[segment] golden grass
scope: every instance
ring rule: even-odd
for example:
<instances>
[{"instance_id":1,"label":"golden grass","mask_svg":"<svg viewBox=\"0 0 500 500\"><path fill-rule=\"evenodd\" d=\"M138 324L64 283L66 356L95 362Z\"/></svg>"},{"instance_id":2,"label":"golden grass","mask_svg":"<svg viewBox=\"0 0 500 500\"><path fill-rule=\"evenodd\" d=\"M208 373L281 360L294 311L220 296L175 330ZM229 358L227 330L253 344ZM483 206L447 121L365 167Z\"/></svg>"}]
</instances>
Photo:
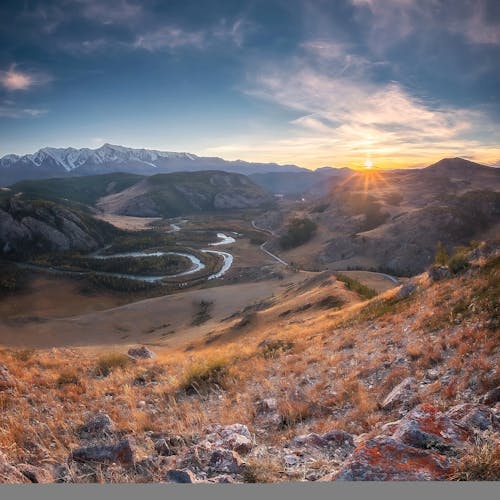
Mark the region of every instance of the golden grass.
<instances>
[{"instance_id":1,"label":"golden grass","mask_svg":"<svg viewBox=\"0 0 500 500\"><path fill-rule=\"evenodd\" d=\"M313 431L324 432L336 428L355 433L374 432L384 423L398 417L397 410L381 411L378 406L394 386L411 374L422 384L429 369L453 374L446 384L439 379L426 382L418 394L419 400L447 406L461 402L467 388L480 393L500 384L498 336L486 325L492 313L491 306L469 308L467 317L458 323L445 321L437 332L430 331L426 323L438 297L441 310L450 310L469 290L478 289L483 293L490 277L479 274L465 286L460 276L434 285L411 300L395 303L392 290L362 304L348 305L338 313L305 310L283 320L259 321L242 336L213 345L195 344L195 350L159 352L157 358L133 362L123 353L104 353L98 356L85 351L61 349L33 351L28 355L6 350L0 352L0 363L5 365L16 382L16 387L0 392L0 447L13 463L53 461L66 463L70 450L80 445L77 429L93 412L104 411L111 417L120 433L134 434L139 457L150 455L152 443L144 432L151 431L188 436L201 433L213 423L229 424L239 422L258 432L259 442L275 446L281 445L295 435ZM266 455L250 466L246 480L263 482L282 479L281 468ZM281 427L260 427L256 407L259 400L272 397L277 399ZM99 469L90 472L88 477L74 476L81 481L139 481L147 477L136 472ZM479 464L487 462L484 453L477 450L474 460ZM477 475L476 469L470 463L466 466ZM157 478L151 470L149 480ZM256 314L273 314L272 310Z\"/></svg>"}]
</instances>

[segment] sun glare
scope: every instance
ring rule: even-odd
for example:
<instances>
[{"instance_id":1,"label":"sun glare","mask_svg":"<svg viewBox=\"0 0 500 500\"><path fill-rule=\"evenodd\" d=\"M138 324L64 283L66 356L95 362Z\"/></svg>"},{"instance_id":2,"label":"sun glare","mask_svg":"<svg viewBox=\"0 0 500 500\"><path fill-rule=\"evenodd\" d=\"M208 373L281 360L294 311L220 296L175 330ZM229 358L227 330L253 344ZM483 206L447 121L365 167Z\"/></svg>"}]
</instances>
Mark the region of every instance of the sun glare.
<instances>
[{"instance_id":1,"label":"sun glare","mask_svg":"<svg viewBox=\"0 0 500 500\"><path fill-rule=\"evenodd\" d=\"M373 167L373 162L369 159L367 159L364 164L365 168L370 169Z\"/></svg>"}]
</instances>

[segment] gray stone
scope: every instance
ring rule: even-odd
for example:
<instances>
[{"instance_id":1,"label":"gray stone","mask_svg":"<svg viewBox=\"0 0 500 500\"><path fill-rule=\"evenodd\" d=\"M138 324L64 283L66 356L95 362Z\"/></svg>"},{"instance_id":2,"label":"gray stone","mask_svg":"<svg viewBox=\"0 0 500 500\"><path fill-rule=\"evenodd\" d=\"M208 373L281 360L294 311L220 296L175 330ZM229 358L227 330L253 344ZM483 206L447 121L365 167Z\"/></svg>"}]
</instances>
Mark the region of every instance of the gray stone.
<instances>
[{"instance_id":1,"label":"gray stone","mask_svg":"<svg viewBox=\"0 0 500 500\"><path fill-rule=\"evenodd\" d=\"M94 462L115 463L119 463L127 465L134 463L134 451L131 442L127 438L115 444L103 444L92 446L79 448L73 451L71 455L72 459L79 462Z\"/></svg>"},{"instance_id":2,"label":"gray stone","mask_svg":"<svg viewBox=\"0 0 500 500\"><path fill-rule=\"evenodd\" d=\"M128 351L128 355L133 358L138 359L150 359L156 356L157 355L145 346L140 346L142 347L130 348Z\"/></svg>"},{"instance_id":3,"label":"gray stone","mask_svg":"<svg viewBox=\"0 0 500 500\"><path fill-rule=\"evenodd\" d=\"M172 469L166 472L166 480L173 483L181 483L185 484L190 483L196 483L197 481L196 475L192 471L188 469Z\"/></svg>"},{"instance_id":4,"label":"gray stone","mask_svg":"<svg viewBox=\"0 0 500 500\"><path fill-rule=\"evenodd\" d=\"M396 407L409 406L411 403L412 398L412 394L416 386L416 380L412 377L408 377L396 386L391 391L384 400L381 405L381 408L385 410L389 410Z\"/></svg>"}]
</instances>

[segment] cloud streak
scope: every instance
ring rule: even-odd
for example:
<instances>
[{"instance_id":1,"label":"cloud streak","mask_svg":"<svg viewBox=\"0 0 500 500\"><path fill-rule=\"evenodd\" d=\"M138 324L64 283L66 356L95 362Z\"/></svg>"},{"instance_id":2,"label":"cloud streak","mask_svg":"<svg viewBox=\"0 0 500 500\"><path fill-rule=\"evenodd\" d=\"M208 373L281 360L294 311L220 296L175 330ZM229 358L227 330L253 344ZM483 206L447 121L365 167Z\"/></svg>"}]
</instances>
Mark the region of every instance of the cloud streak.
<instances>
[{"instance_id":1,"label":"cloud streak","mask_svg":"<svg viewBox=\"0 0 500 500\"><path fill-rule=\"evenodd\" d=\"M391 166L424 161L445 155L456 155L481 150L491 156L498 157L499 147L495 135L498 129L480 109L462 109L448 105L442 105L412 94L398 82L380 83L370 80L370 63L346 52L344 47L333 44L330 51L328 43L312 41L304 45L306 52L304 56L260 69L253 78L247 93L297 113L298 117L290 122L288 138L275 140L272 144L268 141L264 149L275 149L282 162L305 160L309 164L362 164L366 155L370 155L376 163ZM311 50L318 56L327 64L318 64L310 55ZM346 61L357 61L347 66Z\"/></svg>"}]
</instances>

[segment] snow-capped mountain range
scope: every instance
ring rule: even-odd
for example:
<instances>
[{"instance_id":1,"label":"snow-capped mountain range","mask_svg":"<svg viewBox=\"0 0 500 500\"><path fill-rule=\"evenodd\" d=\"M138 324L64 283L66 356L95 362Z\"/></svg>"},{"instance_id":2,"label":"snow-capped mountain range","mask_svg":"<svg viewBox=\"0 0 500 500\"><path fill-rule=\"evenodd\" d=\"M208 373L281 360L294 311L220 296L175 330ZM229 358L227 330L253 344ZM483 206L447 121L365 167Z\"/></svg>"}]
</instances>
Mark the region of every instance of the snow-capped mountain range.
<instances>
[{"instance_id":1,"label":"snow-capped mountain range","mask_svg":"<svg viewBox=\"0 0 500 500\"><path fill-rule=\"evenodd\" d=\"M10 154L0 158L0 185L8 185L23 179L35 179L73 175L81 176L117 172L126 172L147 175L177 171L219 170L248 175L256 173L279 172L295 172L307 170L293 165L280 165L273 163L254 163L242 161L227 161L217 157L201 157L193 154L182 152L168 152L144 149L137 149L108 144L104 145L96 149L54 148L48 147L41 149L34 154L21 155Z\"/></svg>"}]
</instances>

